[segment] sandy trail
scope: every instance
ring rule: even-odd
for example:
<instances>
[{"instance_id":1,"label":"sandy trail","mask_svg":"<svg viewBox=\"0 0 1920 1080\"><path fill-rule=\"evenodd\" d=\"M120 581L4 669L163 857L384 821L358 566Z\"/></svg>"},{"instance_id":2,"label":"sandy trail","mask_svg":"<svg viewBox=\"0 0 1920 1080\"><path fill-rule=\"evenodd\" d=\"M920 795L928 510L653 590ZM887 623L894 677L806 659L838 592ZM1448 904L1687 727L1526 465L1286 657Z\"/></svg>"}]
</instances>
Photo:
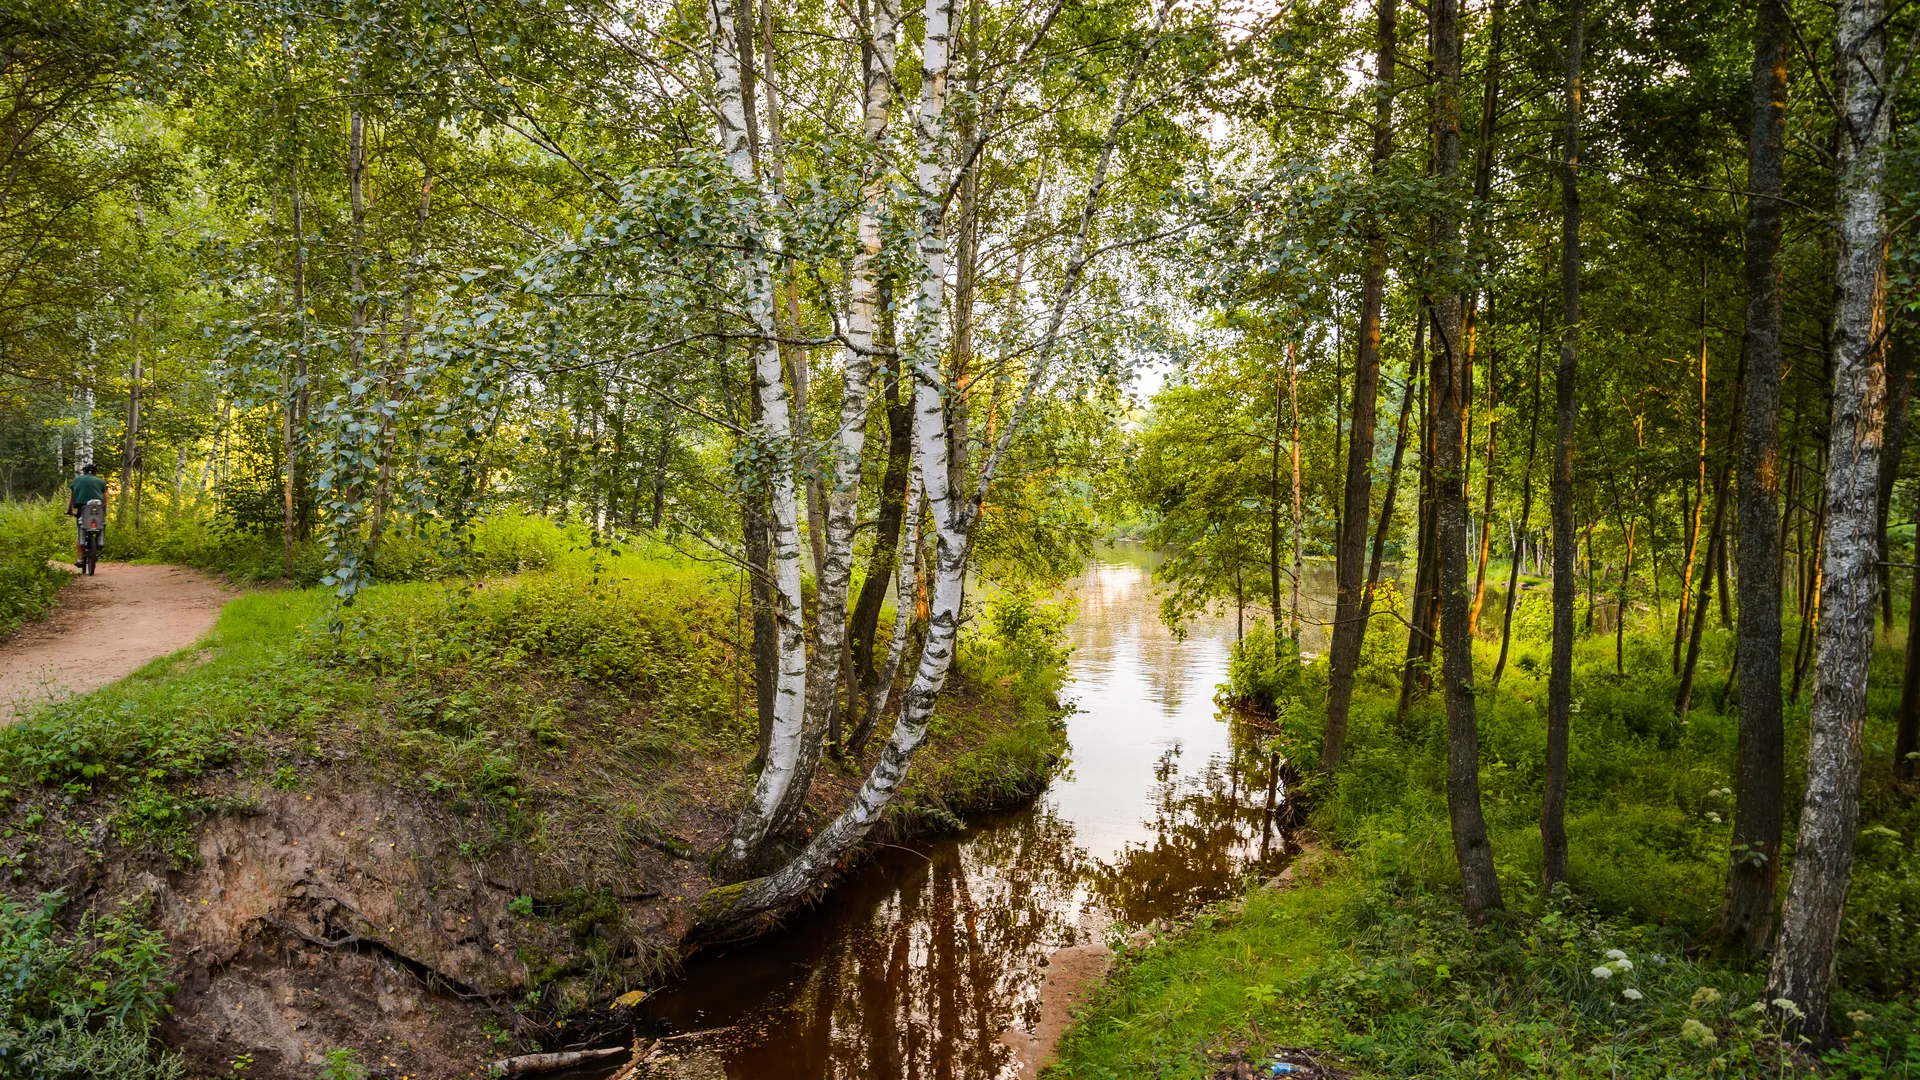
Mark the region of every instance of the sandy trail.
<instances>
[{"instance_id":1,"label":"sandy trail","mask_svg":"<svg viewBox=\"0 0 1920 1080\"><path fill-rule=\"evenodd\" d=\"M89 691L125 676L151 660L190 646L212 628L220 610L235 594L204 575L179 566L100 563L93 578L79 575L62 589L52 617L0 642L0 725L16 720L37 702Z\"/></svg>"}]
</instances>

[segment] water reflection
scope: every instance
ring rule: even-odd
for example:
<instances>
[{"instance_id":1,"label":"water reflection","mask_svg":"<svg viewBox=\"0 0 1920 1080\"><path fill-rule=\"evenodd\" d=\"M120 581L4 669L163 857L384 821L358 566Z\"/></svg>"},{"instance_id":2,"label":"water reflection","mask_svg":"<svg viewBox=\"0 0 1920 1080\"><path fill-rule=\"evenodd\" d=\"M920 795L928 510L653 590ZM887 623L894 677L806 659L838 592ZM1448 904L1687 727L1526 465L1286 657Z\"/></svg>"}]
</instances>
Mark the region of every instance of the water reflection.
<instances>
[{"instance_id":1,"label":"water reflection","mask_svg":"<svg viewBox=\"0 0 1920 1080\"><path fill-rule=\"evenodd\" d=\"M1259 732L1219 718L1211 698L1224 676L1231 623L1205 622L1178 641L1160 624L1144 558L1103 559L1079 582L1072 694L1079 711L1069 720L1073 766L1036 805L915 850L886 849L837 890L831 902L772 939L692 964L681 982L648 1001L643 1034L670 1035L699 1062L688 1074L736 1077L995 1078L1012 1074L1011 1051L998 1039L1002 1030L1034 1026L1047 956L1061 948L1101 938L1111 922L1144 923L1228 895L1248 872L1271 873L1283 857L1265 829L1276 762L1259 749Z\"/></svg>"}]
</instances>

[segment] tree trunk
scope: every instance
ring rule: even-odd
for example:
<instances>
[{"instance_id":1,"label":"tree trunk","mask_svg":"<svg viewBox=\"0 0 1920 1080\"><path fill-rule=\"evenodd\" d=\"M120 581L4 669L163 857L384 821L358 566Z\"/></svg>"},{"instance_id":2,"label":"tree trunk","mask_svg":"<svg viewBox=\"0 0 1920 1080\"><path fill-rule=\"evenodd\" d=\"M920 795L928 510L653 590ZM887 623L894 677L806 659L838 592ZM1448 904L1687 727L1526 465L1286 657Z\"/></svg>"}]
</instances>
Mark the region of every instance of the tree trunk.
<instances>
[{"instance_id":1,"label":"tree trunk","mask_svg":"<svg viewBox=\"0 0 1920 1080\"><path fill-rule=\"evenodd\" d=\"M1912 376L1913 344L1904 314L1896 308L1886 316L1893 322L1886 336L1887 397L1886 428L1877 500L1876 525L1879 583L1884 623L1887 633L1891 635L1894 618L1891 568L1888 564L1887 530L1892 497L1904 451Z\"/></svg>"},{"instance_id":2,"label":"tree trunk","mask_svg":"<svg viewBox=\"0 0 1920 1080\"><path fill-rule=\"evenodd\" d=\"M1370 618L1374 591L1378 583L1386 541L1391 529L1400 473L1402 467L1411 408L1415 395L1415 387L1420 375L1418 367L1419 359L1417 354L1410 362L1407 383L1403 391L1402 400L1396 425L1394 448L1378 524L1374 532L1366 579L1366 598L1362 613L1363 623Z\"/></svg>"},{"instance_id":3,"label":"tree trunk","mask_svg":"<svg viewBox=\"0 0 1920 1080\"><path fill-rule=\"evenodd\" d=\"M849 757L858 758L880 717L891 714L895 685L912 629L920 587L918 577L921 507L919 486L910 471L908 478L907 506L903 512L905 537L897 555L896 617L885 663L871 692L875 701L864 714L849 740L847 752Z\"/></svg>"},{"instance_id":4,"label":"tree trunk","mask_svg":"<svg viewBox=\"0 0 1920 1080\"><path fill-rule=\"evenodd\" d=\"M1820 614L1813 695L1809 713L1807 785L1766 999L1787 999L1804 1014L1803 1027L1812 1036L1824 1035L1837 945L1853 862L1861 770L1861 744L1873 640L1877 576L1874 572L1876 507L1885 413L1885 358L1878 341L1884 236L1882 178L1890 109L1886 107L1883 0L1843 0L1836 15L1835 39L1843 120L1837 159L1838 244L1832 354L1833 375Z\"/></svg>"},{"instance_id":5,"label":"tree trunk","mask_svg":"<svg viewBox=\"0 0 1920 1080\"><path fill-rule=\"evenodd\" d=\"M781 824L776 815L794 781L804 739L806 687L808 670L802 610L800 544L796 485L790 467L797 449L775 325L775 294L769 257L762 247L750 245L745 257L746 307L757 334L753 390L761 411L755 434L776 460L767 478L769 492L768 543L772 580L778 663L767 755L748 803L742 810L718 868L723 877L741 874L757 859L771 832ZM747 142L746 111L732 0L712 0L708 9L723 155L736 181L748 189L755 185L754 166Z\"/></svg>"},{"instance_id":6,"label":"tree trunk","mask_svg":"<svg viewBox=\"0 0 1920 1080\"><path fill-rule=\"evenodd\" d=\"M1445 692L1448 726L1448 808L1454 847L1462 875L1464 907L1470 922L1481 923L1501 904L1491 845L1481 808L1472 637L1468 632L1469 598L1467 574L1464 418L1469 390L1460 294L1450 291L1434 298L1432 306L1433 367L1436 413L1434 487ZM1433 62L1435 176L1443 182L1458 174L1461 43L1457 0L1430 0ZM1432 229L1436 268L1444 277L1460 267L1458 222L1444 210L1433 215Z\"/></svg>"},{"instance_id":7,"label":"tree trunk","mask_svg":"<svg viewBox=\"0 0 1920 1080\"><path fill-rule=\"evenodd\" d=\"M1292 579L1289 620L1291 637L1297 656L1300 636L1300 601L1303 571L1303 487L1302 480L1296 344L1289 340L1287 351L1289 389L1288 394L1292 425L1290 453L1292 497Z\"/></svg>"},{"instance_id":8,"label":"tree trunk","mask_svg":"<svg viewBox=\"0 0 1920 1080\"><path fill-rule=\"evenodd\" d=\"M1365 566L1368 523L1371 517L1371 476L1379 371L1380 324L1386 273L1385 231L1377 221L1369 226L1367 264L1363 275L1343 503L1336 552L1336 611L1330 645L1328 710L1321 764L1326 773L1336 770L1343 755L1354 680L1366 626ZM1397 0L1377 0L1375 115L1372 166L1375 174L1383 173L1392 155L1392 113L1397 35Z\"/></svg>"},{"instance_id":9,"label":"tree trunk","mask_svg":"<svg viewBox=\"0 0 1920 1080\"><path fill-rule=\"evenodd\" d=\"M1283 398L1285 390L1280 374L1276 371L1274 380L1275 410L1270 443L1270 462L1267 497L1268 505L1268 559L1271 629L1276 642L1281 634L1281 508L1280 463L1285 416Z\"/></svg>"},{"instance_id":10,"label":"tree trunk","mask_svg":"<svg viewBox=\"0 0 1920 1080\"><path fill-rule=\"evenodd\" d=\"M1433 486L1434 390L1438 373L1431 361L1422 361L1427 352L1425 345L1426 311L1423 305L1416 319L1414 351L1416 363L1422 363L1428 375L1422 388L1421 461L1416 536L1416 565L1410 613L1408 638L1397 711L1403 714L1412 702L1417 686L1424 686L1435 633L1436 606L1434 596Z\"/></svg>"},{"instance_id":11,"label":"tree trunk","mask_svg":"<svg viewBox=\"0 0 1920 1080\"><path fill-rule=\"evenodd\" d=\"M1920 640L1920 558L1914 566L1908 617L1908 640L1904 660L1902 693L1898 710L1894 755L1895 775L1901 782L1910 784L1920 777L1920 649L1915 646Z\"/></svg>"},{"instance_id":12,"label":"tree trunk","mask_svg":"<svg viewBox=\"0 0 1920 1080\"><path fill-rule=\"evenodd\" d=\"M881 248L880 217L887 188L878 180L869 180L857 228L860 244L849 273L850 316L842 366L842 392L838 427L830 458L818 472L821 486L830 483L822 528L816 528L821 557L815 592L814 649L808 669L805 731L793 781L775 814L781 826L796 817L809 791L824 740L838 754L841 734L839 695L847 645L847 600L851 577L860 478L864 453L877 291L873 270ZM867 76L863 136L876 151L885 134L891 103L891 74L898 17L897 0L881 0L875 6L874 59Z\"/></svg>"},{"instance_id":13,"label":"tree trunk","mask_svg":"<svg viewBox=\"0 0 1920 1080\"><path fill-rule=\"evenodd\" d=\"M896 361L886 383L888 435L887 463L880 491L876 532L865 579L853 611L851 635L856 677L869 699L873 697L873 638L897 557L897 550L909 495L912 409L910 402L901 393L901 385L910 378Z\"/></svg>"},{"instance_id":14,"label":"tree trunk","mask_svg":"<svg viewBox=\"0 0 1920 1080\"><path fill-rule=\"evenodd\" d=\"M1489 19L1489 50L1478 138L1474 190L1475 203L1473 253L1484 268L1489 254L1482 249L1491 195L1506 0L1494 0ZM1494 470L1497 441L1498 350L1489 347L1487 367L1487 437L1485 492L1481 517L1480 540L1469 631L1477 637L1484 603L1486 573L1490 556L1494 503ZM1479 334L1479 305L1477 299L1468 312L1468 362L1470 366Z\"/></svg>"},{"instance_id":15,"label":"tree trunk","mask_svg":"<svg viewBox=\"0 0 1920 1080\"><path fill-rule=\"evenodd\" d=\"M944 170L946 75L950 64L953 0L926 0L921 103L915 123L916 163L913 182L924 209L919 238L920 272L908 361L915 375L915 437L920 479L935 525L934 569L925 645L889 741L848 808L774 874L709 892L696 912L691 941L720 941L759 931L804 901L845 861L884 814L927 734L932 712L954 659L964 591L968 538L988 488L1045 375L1073 293L1092 255L1092 230L1122 127L1131 117L1132 93L1172 10L1171 0L1159 7L1148 41L1123 85L1085 197L1064 280L1030 365L1026 387L984 463L972 491L957 490L950 482L946 402L953 389L941 379L938 358L945 354L946 246L938 215L946 179Z\"/></svg>"},{"instance_id":16,"label":"tree trunk","mask_svg":"<svg viewBox=\"0 0 1920 1080\"><path fill-rule=\"evenodd\" d=\"M1721 469L1715 482L1714 507L1709 534L1707 557L1700 580L1689 633L1688 644L1680 675L1680 684L1676 700L1676 714L1684 719L1690 709L1693 689L1701 649L1704 627L1709 617L1714 564L1723 556L1724 536L1725 500L1730 462Z\"/></svg>"},{"instance_id":17,"label":"tree trunk","mask_svg":"<svg viewBox=\"0 0 1920 1080\"><path fill-rule=\"evenodd\" d=\"M1533 496L1533 477L1536 455L1541 382L1546 334L1544 303L1536 343L1536 356L1529 413L1528 451L1523 475L1522 512L1516 529L1502 620L1499 655L1491 677L1492 685L1497 688L1509 653L1511 624L1518 597L1518 581L1521 565L1518 537L1528 527Z\"/></svg>"},{"instance_id":18,"label":"tree trunk","mask_svg":"<svg viewBox=\"0 0 1920 1080\"><path fill-rule=\"evenodd\" d=\"M1478 637L1480 616L1484 606L1486 574L1491 547L1494 510L1494 470L1497 442L1497 422L1496 415L1498 382L1497 375L1498 350L1489 349L1487 368L1487 432L1483 502L1479 532L1477 559L1469 621L1469 633Z\"/></svg>"},{"instance_id":19,"label":"tree trunk","mask_svg":"<svg viewBox=\"0 0 1920 1080\"><path fill-rule=\"evenodd\" d=\"M1580 211L1578 180L1583 93L1582 70L1585 28L1583 0L1571 0L1568 13L1568 40L1565 56L1563 159L1560 164L1562 224L1562 332L1556 382L1556 440L1552 495L1553 557L1552 602L1552 641L1549 678L1545 777L1540 829L1543 846L1543 883L1549 891L1566 880L1568 855L1564 821L1570 729L1575 587L1573 568L1575 550L1572 481L1573 440L1577 410L1577 355L1580 326Z\"/></svg>"}]
</instances>

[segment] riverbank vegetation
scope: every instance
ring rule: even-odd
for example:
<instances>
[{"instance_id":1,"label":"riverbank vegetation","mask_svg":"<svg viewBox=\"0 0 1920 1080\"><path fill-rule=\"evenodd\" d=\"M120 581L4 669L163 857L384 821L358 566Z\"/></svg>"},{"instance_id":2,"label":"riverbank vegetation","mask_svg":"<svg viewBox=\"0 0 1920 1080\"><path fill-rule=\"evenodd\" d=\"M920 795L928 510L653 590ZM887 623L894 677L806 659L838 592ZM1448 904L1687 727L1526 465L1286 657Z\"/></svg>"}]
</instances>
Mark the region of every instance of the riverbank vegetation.
<instances>
[{"instance_id":1,"label":"riverbank vegetation","mask_svg":"<svg viewBox=\"0 0 1920 1080\"><path fill-rule=\"evenodd\" d=\"M1725 665L1702 681L1703 707L1676 717L1667 636L1655 627L1629 632L1626 673L1617 673L1611 635L1585 637L1576 653L1576 726L1569 751L1568 881L1551 893L1542 888L1538 817L1550 628L1544 624L1516 635L1513 670L1482 700L1483 802L1507 910L1480 927L1458 909L1459 873L1446 816L1445 717L1441 702L1424 696L1401 712L1394 682L1365 678L1355 700L1352 754L1337 777L1311 776L1295 792L1312 809L1305 834L1315 839L1281 887L1257 881L1243 899L1205 911L1164 944L1130 953L1062 1047L1061 1077L1215 1077L1237 1057L1260 1064L1304 1046L1364 1076L1673 1076L1791 1076L1906 1077L1920 1072L1913 921L1920 910L1920 815L1891 767L1903 649L1883 638L1873 676L1879 685L1863 736L1868 752L1857 863L1836 955L1836 1043L1798 1043L1765 1008L1766 965L1714 946L1731 837L1738 718L1712 704L1727 697ZM1318 758L1325 664L1292 677L1272 662L1264 628L1238 650L1232 690L1265 715L1266 744L1301 762ZM1805 702L1787 713L1790 761L1805 753ZM1488 682L1499 645L1477 643L1476 675ZM1719 657L1731 652L1730 634L1714 631L1707 646Z\"/></svg>"},{"instance_id":2,"label":"riverbank vegetation","mask_svg":"<svg viewBox=\"0 0 1920 1080\"><path fill-rule=\"evenodd\" d=\"M338 614L322 589L252 593L232 603L200 652L167 658L95 694L46 707L0 732L0 789L6 825L0 860L8 885L6 954L16 956L21 1023L0 1033L0 1075L95 1076L59 1055L142 1049L154 1023L203 1075L223 1071L238 1046L264 1070L294 1075L307 1066L273 1049L275 1025L289 1022L325 1037L331 1050L449 1076L567 1029L608 1022L614 998L656 987L676 966L692 905L711 881L704 857L724 839L757 746L753 690L736 647L745 608L730 576L663 550L574 547L586 533L509 519L479 526L478 560L521 573L374 587ZM1065 614L1012 592L986 605L931 725L941 739L893 804L880 836L901 839L959 828L966 817L1030 797L1052 776L1065 750L1058 705ZM351 987L370 973L328 950L388 957L426 980L400 992L414 1008L384 1008L349 991L330 998L269 1001L273 950L319 944L309 962ZM833 814L858 784L858 757L823 768L813 793L817 813ZM128 988L100 991L88 966L131 964ZM410 1017L424 1006L443 1010L442 1032L427 1036ZM434 1004L434 985L457 986L467 1005ZM265 961L267 974L209 978L208 966L242 972ZM104 1017L101 1047L87 1042Z\"/></svg>"}]
</instances>

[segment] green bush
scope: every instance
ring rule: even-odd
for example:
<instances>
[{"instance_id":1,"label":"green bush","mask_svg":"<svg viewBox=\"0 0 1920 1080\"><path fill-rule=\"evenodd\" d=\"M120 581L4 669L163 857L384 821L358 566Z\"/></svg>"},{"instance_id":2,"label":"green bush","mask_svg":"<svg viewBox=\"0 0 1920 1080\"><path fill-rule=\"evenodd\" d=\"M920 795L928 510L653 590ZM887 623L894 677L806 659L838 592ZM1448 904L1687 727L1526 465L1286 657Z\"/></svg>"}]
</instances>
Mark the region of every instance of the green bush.
<instances>
[{"instance_id":1,"label":"green bush","mask_svg":"<svg viewBox=\"0 0 1920 1080\"><path fill-rule=\"evenodd\" d=\"M156 1059L150 1054L148 1032L163 1011L171 986L166 981L168 961L164 937L126 910L110 916L83 915L69 933L58 918L66 899L56 891L29 902L0 898L0 1035L0 1079L83 1080L109 1076L129 1080L175 1080L185 1070L170 1054Z\"/></svg>"},{"instance_id":2,"label":"green bush","mask_svg":"<svg viewBox=\"0 0 1920 1080\"><path fill-rule=\"evenodd\" d=\"M0 638L10 634L25 623L42 617L51 609L56 592L69 578L63 570L49 564L48 560L70 561L73 554L73 525L63 513L63 503L55 498L41 501L16 501L0 503Z\"/></svg>"}]
</instances>

